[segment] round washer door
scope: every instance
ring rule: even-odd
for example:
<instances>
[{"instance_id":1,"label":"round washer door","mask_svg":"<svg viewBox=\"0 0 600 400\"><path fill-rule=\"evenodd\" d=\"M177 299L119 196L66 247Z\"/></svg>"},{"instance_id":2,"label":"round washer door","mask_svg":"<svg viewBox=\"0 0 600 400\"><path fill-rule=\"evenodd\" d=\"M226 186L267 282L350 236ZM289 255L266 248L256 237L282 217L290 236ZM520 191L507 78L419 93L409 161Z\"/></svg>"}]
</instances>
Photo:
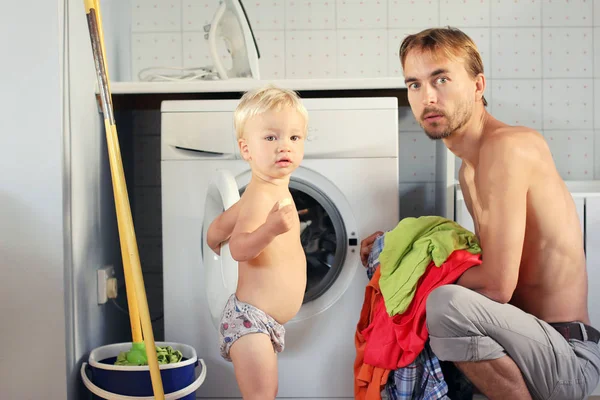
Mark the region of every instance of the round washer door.
<instances>
[{"instance_id":1,"label":"round washer door","mask_svg":"<svg viewBox=\"0 0 600 400\"><path fill-rule=\"evenodd\" d=\"M297 207L301 226L301 240L307 260L307 283L303 304L299 312L290 322L301 321L323 312L337 302L347 289L352 281L360 263L357 226L350 206L342 192L329 180L315 171L304 167L299 167L292 175L289 187ZM236 177L237 184L242 192L250 181L251 173L248 171Z\"/></svg>"},{"instance_id":2,"label":"round washer door","mask_svg":"<svg viewBox=\"0 0 600 400\"><path fill-rule=\"evenodd\" d=\"M219 256L209 247L206 240L208 228L213 220L225 210L229 208L240 199L239 192L234 176L228 170L218 170L208 187L204 213L204 221L202 229L202 252L205 280L205 290L213 324L218 330L222 311L228 299L236 290L238 278L238 264L231 256L227 242L222 244Z\"/></svg>"}]
</instances>

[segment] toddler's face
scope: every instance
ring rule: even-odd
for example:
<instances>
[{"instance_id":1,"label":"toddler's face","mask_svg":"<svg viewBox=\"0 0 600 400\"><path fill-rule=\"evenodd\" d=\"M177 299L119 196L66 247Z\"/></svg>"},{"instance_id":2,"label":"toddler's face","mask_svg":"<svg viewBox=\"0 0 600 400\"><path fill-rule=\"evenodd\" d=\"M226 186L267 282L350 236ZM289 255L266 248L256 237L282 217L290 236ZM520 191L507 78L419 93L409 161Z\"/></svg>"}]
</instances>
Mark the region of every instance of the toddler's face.
<instances>
[{"instance_id":1,"label":"toddler's face","mask_svg":"<svg viewBox=\"0 0 600 400\"><path fill-rule=\"evenodd\" d=\"M304 155L304 144L306 136L306 127L305 120L295 109L287 107L279 111L271 110L248 120L245 126L243 138L239 142L241 153L245 160L249 162L254 172L262 175L266 178L275 179L289 176L300 164Z\"/></svg>"}]
</instances>

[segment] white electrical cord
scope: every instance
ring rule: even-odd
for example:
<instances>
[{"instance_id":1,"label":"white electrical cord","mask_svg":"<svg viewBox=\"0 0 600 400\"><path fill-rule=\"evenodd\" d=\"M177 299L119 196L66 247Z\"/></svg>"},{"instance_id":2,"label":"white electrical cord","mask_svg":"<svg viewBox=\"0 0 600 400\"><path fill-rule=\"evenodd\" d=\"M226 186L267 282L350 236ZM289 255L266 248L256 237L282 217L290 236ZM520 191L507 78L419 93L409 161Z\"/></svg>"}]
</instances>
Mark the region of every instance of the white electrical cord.
<instances>
[{"instance_id":1,"label":"white electrical cord","mask_svg":"<svg viewBox=\"0 0 600 400\"><path fill-rule=\"evenodd\" d=\"M213 68L209 66L192 68L186 68L167 66L162 67L150 67L142 69L138 73L138 80L147 82L160 81L182 81L205 80L210 80L219 79L218 74ZM176 74L150 73L143 77L143 73L152 70L173 70L180 71L180 74Z\"/></svg>"}]
</instances>

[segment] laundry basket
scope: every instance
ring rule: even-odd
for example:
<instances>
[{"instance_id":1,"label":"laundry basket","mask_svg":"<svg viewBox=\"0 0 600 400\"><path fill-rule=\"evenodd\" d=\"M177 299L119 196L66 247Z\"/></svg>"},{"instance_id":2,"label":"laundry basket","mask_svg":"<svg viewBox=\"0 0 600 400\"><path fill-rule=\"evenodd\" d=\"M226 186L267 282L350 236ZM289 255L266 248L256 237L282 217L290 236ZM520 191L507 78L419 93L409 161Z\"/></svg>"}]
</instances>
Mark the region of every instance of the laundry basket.
<instances>
[{"instance_id":1,"label":"laundry basket","mask_svg":"<svg viewBox=\"0 0 600 400\"><path fill-rule=\"evenodd\" d=\"M83 362L81 369L81 376L84 384L90 392L94 394L94 399L121 400L150 400L154 399L149 366L127 366L113 365L120 352L131 350L132 342L107 345L96 348L89 355L89 363ZM206 366L202 359L198 359L195 349L189 345L167 342L156 342L155 344L160 347L169 346L182 353L182 361L175 363L159 365L164 392L166 400L182 399L187 400L194 400L196 391L202 384L206 376ZM201 368L197 377L195 373L196 366Z\"/></svg>"}]
</instances>

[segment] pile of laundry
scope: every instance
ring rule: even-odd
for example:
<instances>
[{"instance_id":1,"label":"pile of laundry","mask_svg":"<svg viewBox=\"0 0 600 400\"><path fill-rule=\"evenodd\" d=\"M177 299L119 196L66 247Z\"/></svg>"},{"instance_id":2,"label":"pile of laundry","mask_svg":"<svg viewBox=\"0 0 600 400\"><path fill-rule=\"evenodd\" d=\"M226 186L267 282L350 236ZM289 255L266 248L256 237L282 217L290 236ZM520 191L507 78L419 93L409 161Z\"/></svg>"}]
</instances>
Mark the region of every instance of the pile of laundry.
<instances>
[{"instance_id":1,"label":"pile of laundry","mask_svg":"<svg viewBox=\"0 0 600 400\"><path fill-rule=\"evenodd\" d=\"M455 283L468 268L481 264L481 249L475 235L455 222L438 216L425 216L417 218L405 218L392 230L377 238L370 253L367 268L367 274L370 280L366 287L364 301L355 335L356 355L354 366L354 382L355 399L448 399L451 385L453 390L471 389L470 383L463 377L462 386L457 384L453 371L444 372L440 362L428 345L428 335L425 306L428 295L439 286Z\"/></svg>"}]
</instances>

